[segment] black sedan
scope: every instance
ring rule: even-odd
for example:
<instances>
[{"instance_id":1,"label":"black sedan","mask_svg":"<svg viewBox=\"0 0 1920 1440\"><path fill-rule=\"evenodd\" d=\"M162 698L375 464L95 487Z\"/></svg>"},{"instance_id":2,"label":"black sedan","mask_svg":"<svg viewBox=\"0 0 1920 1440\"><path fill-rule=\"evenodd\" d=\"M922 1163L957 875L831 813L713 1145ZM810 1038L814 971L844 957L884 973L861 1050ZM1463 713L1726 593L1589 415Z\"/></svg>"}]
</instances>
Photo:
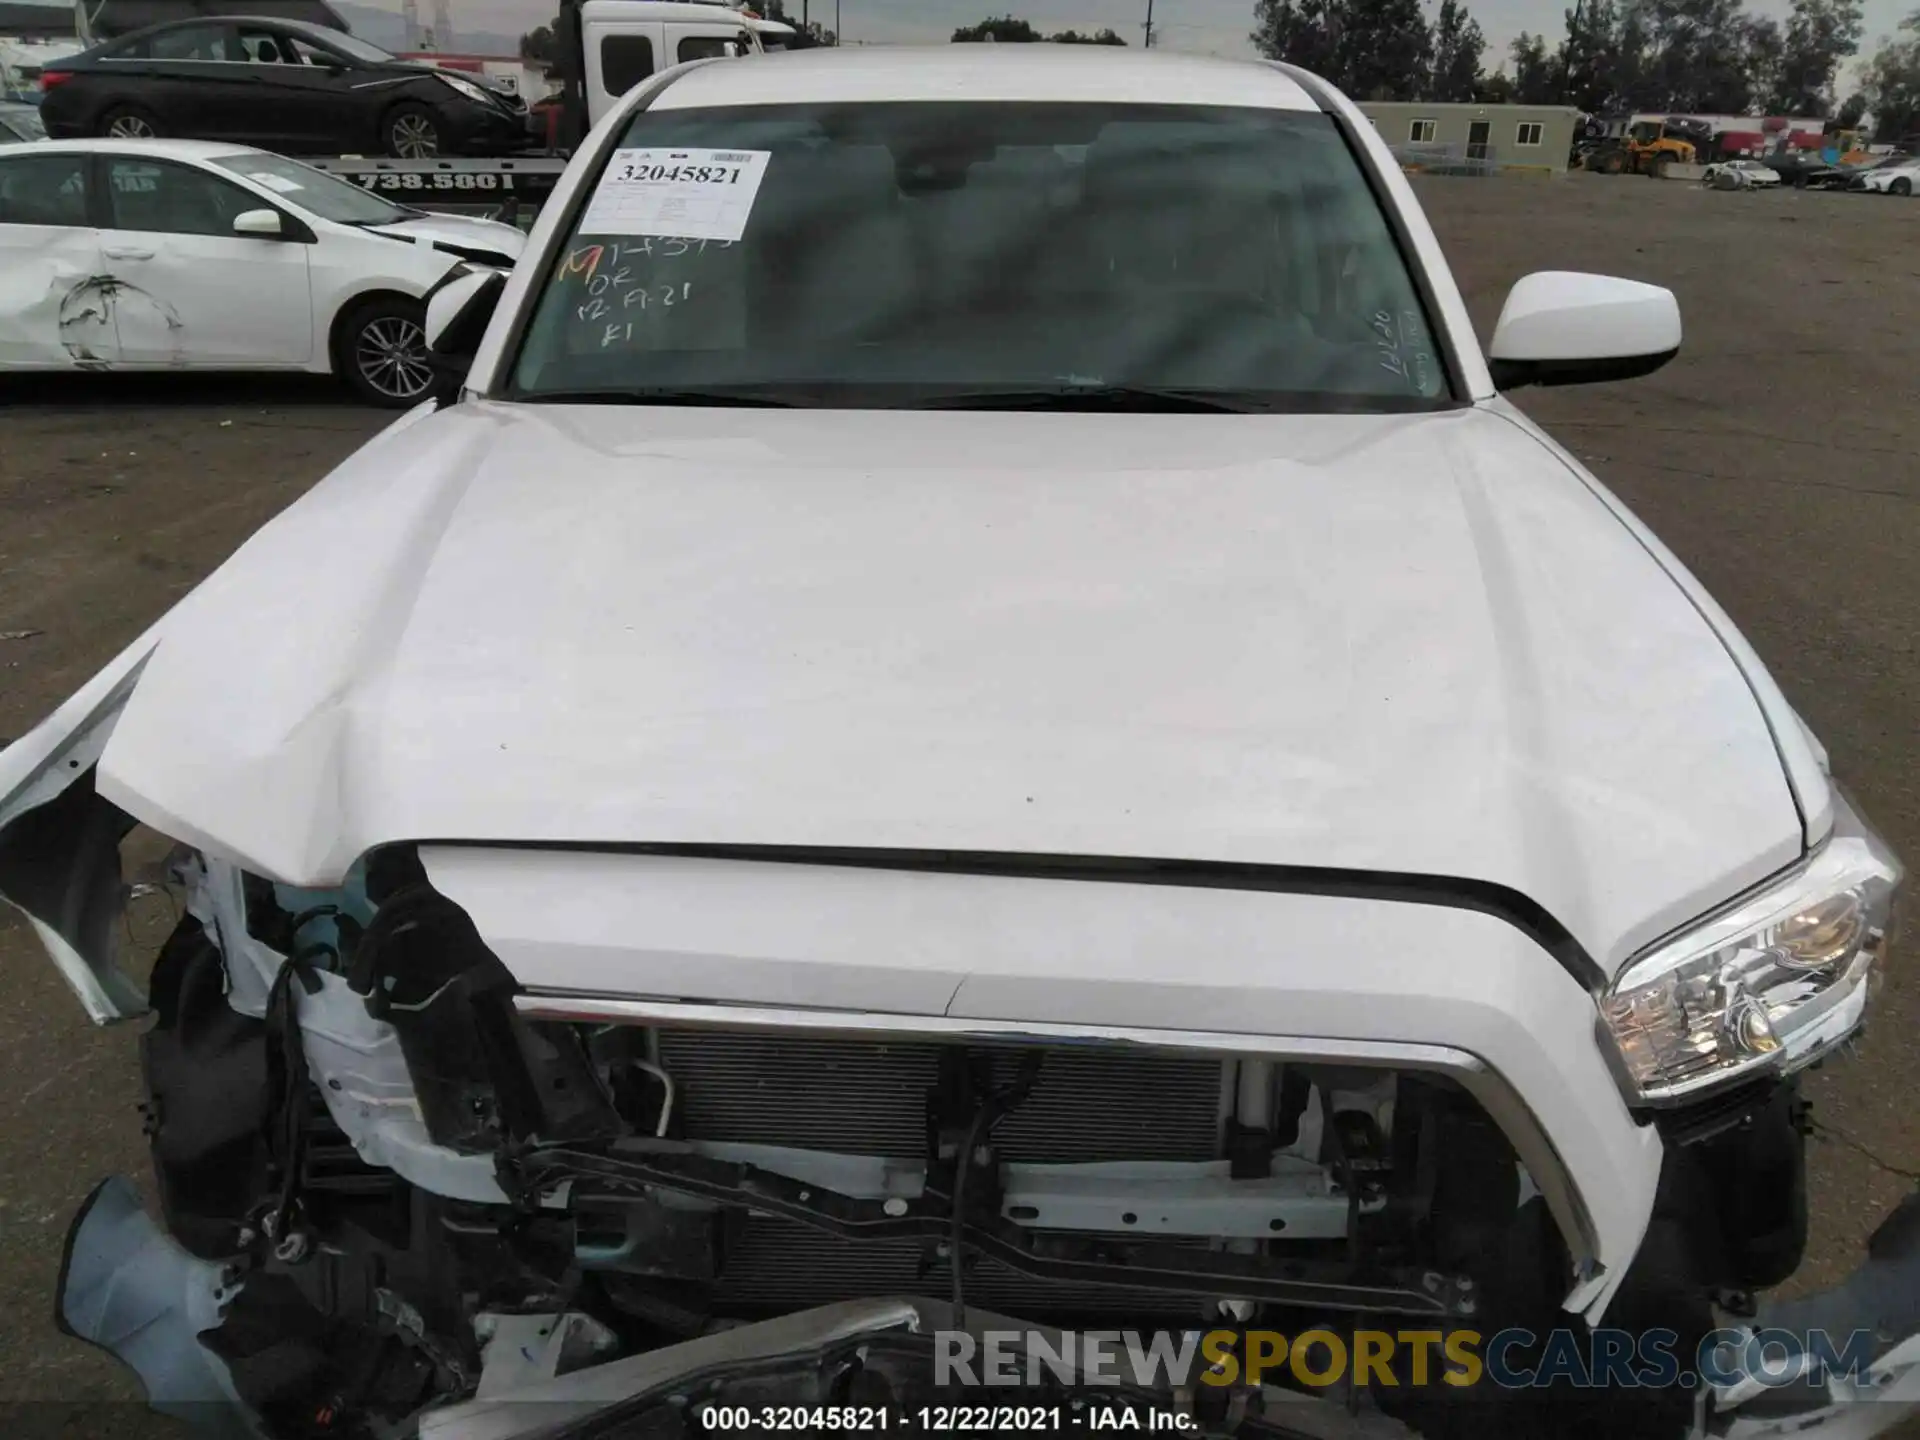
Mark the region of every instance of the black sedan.
<instances>
[{"instance_id":1,"label":"black sedan","mask_svg":"<svg viewBox=\"0 0 1920 1440\"><path fill-rule=\"evenodd\" d=\"M1759 162L1776 171L1782 184L1796 188L1817 187L1838 171L1838 167L1829 162L1817 151L1786 151L1762 156Z\"/></svg>"},{"instance_id":2,"label":"black sedan","mask_svg":"<svg viewBox=\"0 0 1920 1440\"><path fill-rule=\"evenodd\" d=\"M332 155L377 153L409 158L454 154L498 154L527 149L536 143L523 100L462 75L398 58L349 34L302 22L246 17L208 17L169 22L133 32L43 69L41 118L53 138L159 136L224 140L289 153Z\"/></svg>"}]
</instances>

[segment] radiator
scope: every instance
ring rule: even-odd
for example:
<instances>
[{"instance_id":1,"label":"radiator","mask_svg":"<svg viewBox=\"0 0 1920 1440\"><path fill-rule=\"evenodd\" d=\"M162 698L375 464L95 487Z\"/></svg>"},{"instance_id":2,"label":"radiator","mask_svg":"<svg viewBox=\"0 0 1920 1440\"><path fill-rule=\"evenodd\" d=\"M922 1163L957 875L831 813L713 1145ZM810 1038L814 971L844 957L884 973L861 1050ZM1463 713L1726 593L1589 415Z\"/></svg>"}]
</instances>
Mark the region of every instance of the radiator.
<instances>
[{"instance_id":1,"label":"radiator","mask_svg":"<svg viewBox=\"0 0 1920 1440\"><path fill-rule=\"evenodd\" d=\"M686 1139L755 1143L906 1159L926 1157L926 1095L936 1082L939 1042L874 1043L759 1033L671 1030L661 1034L661 1062L674 1079ZM1039 1077L1027 1099L993 1131L993 1146L1004 1163L1081 1163L1122 1160L1198 1161L1218 1158L1221 1146L1224 1063L1218 1058L1171 1056L1127 1049L1101 1049L1045 1046ZM1026 1046L970 1046L993 1055L996 1076L1010 1082Z\"/></svg>"},{"instance_id":2,"label":"radiator","mask_svg":"<svg viewBox=\"0 0 1920 1440\"><path fill-rule=\"evenodd\" d=\"M926 1095L936 1082L941 1043L915 1040L893 1043L718 1031L661 1032L660 1061L673 1077L686 1139L774 1145L919 1160L926 1155ZM1046 1047L1037 1080L1025 1101L992 1132L995 1150L1002 1163L1083 1163L1124 1160L1205 1161L1220 1156L1224 1086L1230 1066L1219 1059L1070 1046ZM922 1240L851 1241L782 1218L754 1215L729 1244L715 1301L722 1314L754 1314L887 1294L949 1295L947 1262ZM965 1274L967 1301L1011 1313L1195 1317L1200 1303L1191 1298L1105 1286L1030 1279L985 1257L972 1256ZM1011 1081L1027 1046L969 1046L991 1056L996 1079Z\"/></svg>"}]
</instances>

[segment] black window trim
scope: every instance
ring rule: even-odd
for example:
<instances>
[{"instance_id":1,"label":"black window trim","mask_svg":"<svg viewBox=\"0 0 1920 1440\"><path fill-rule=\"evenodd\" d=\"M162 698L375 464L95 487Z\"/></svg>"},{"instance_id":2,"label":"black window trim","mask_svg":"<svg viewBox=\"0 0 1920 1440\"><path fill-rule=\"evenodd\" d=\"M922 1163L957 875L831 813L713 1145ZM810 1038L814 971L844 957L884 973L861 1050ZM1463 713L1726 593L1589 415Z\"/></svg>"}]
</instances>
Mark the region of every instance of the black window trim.
<instances>
[{"instance_id":1,"label":"black window trim","mask_svg":"<svg viewBox=\"0 0 1920 1440\"><path fill-rule=\"evenodd\" d=\"M276 46L298 38L270 21L244 16L235 16L233 20L233 37L242 57L239 61L229 62L253 66L261 63L246 57L244 47L240 45L242 36L249 33L266 35L274 39Z\"/></svg>"},{"instance_id":2,"label":"black window trim","mask_svg":"<svg viewBox=\"0 0 1920 1440\"><path fill-rule=\"evenodd\" d=\"M726 33L717 33L726 26L724 22L716 22L707 33L680 34L675 40L673 48L673 64L687 64L702 60L729 57L724 47L729 44L741 47L739 54L751 53L751 31L726 29ZM718 55L704 55L687 58L680 53L687 42L716 42L723 47ZM690 28L707 22L671 22Z\"/></svg>"},{"instance_id":3,"label":"black window trim","mask_svg":"<svg viewBox=\"0 0 1920 1440\"><path fill-rule=\"evenodd\" d=\"M371 68L372 62L357 59L343 50L336 49L325 41L284 27L274 26L273 30L284 43L289 41L330 57L336 65L344 69Z\"/></svg>"},{"instance_id":4,"label":"black window trim","mask_svg":"<svg viewBox=\"0 0 1920 1440\"><path fill-rule=\"evenodd\" d=\"M662 72L662 67L651 35L628 32L602 35L599 40L598 52L601 90L615 97L623 96L636 85L645 83ZM609 80L607 58L607 46L614 41L637 41L646 47L647 72L634 82L616 89Z\"/></svg>"},{"instance_id":5,"label":"black window trim","mask_svg":"<svg viewBox=\"0 0 1920 1440\"><path fill-rule=\"evenodd\" d=\"M297 44L327 55L334 65L342 69L364 68L367 62L357 61L343 51L335 49L324 41L272 19L261 19L245 16L236 16L231 18L231 27L236 43L243 32L265 34L273 37L280 45ZM210 62L204 63L228 63L252 66L263 63L244 58L238 61ZM323 67L306 66L310 69Z\"/></svg>"},{"instance_id":6,"label":"black window trim","mask_svg":"<svg viewBox=\"0 0 1920 1440\"><path fill-rule=\"evenodd\" d=\"M193 57L157 56L152 53L152 42L168 34L195 28L213 29L224 32L230 49L237 46L240 20L247 18L222 15L203 15L172 22L143 32L136 32L112 43L120 49L135 45L145 47L145 55L105 52L94 58L101 61L143 64L244 65L253 63L245 60L211 59Z\"/></svg>"},{"instance_id":7,"label":"black window trim","mask_svg":"<svg viewBox=\"0 0 1920 1440\"><path fill-rule=\"evenodd\" d=\"M128 159L195 172L232 189L253 202L250 209L271 209L282 217L282 234L277 242L263 237L242 237L229 232L223 235L194 231L131 231L127 233L205 236L209 238L251 239L261 244L282 243L315 244L318 238L311 226L280 204L269 200L214 169L168 156L141 156L107 150L90 151L89 212L93 218L93 227L100 230L121 229L112 205L110 167L114 159Z\"/></svg>"}]
</instances>

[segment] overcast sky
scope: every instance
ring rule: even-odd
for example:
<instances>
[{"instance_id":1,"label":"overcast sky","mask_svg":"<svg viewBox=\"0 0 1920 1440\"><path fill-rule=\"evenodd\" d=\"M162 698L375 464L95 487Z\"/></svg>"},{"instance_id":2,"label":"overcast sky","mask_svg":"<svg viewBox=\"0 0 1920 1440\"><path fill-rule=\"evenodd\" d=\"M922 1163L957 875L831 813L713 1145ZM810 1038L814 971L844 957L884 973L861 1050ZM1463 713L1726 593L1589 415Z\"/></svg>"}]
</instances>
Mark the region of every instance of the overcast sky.
<instances>
[{"instance_id":1,"label":"overcast sky","mask_svg":"<svg viewBox=\"0 0 1920 1440\"><path fill-rule=\"evenodd\" d=\"M848 43L916 43L945 41L956 26L974 23L993 14L1012 13L1047 31L1070 27L1085 30L1110 26L1134 45L1140 42L1147 0L839 0L840 27ZM1153 0L1156 42L1166 48L1222 54L1245 54L1253 0ZM1466 0L1490 42L1485 64L1491 69L1504 59L1508 42L1522 30L1544 32L1556 41L1564 31L1563 13L1572 0ZM555 7L549 0L449 0L455 35L463 27L515 34L550 19ZM1866 37L1862 50L1871 51L1881 37L1891 32L1900 16L1920 5L1920 0L1865 0ZM1786 17L1790 0L1746 0L1751 12ZM835 0L808 0L813 18L833 27ZM399 0L360 0L397 12ZM1439 0L1422 0L1431 19ZM422 16L431 15L431 3L420 4ZM800 9L800 0L787 0L793 10Z\"/></svg>"}]
</instances>

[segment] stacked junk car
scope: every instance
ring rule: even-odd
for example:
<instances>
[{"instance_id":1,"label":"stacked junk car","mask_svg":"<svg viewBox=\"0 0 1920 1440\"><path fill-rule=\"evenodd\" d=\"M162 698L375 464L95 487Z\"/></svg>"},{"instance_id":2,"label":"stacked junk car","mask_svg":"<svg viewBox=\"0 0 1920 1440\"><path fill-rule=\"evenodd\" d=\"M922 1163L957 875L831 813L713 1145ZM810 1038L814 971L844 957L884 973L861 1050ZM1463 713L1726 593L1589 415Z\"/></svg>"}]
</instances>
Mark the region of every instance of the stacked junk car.
<instances>
[{"instance_id":1,"label":"stacked junk car","mask_svg":"<svg viewBox=\"0 0 1920 1440\"><path fill-rule=\"evenodd\" d=\"M1518 283L1484 354L1412 189L1352 103L1298 68L1083 46L809 51L667 67L629 90L574 155L513 269L457 265L425 301L428 338L466 373L457 400L412 409L267 526L0 759L0 886L95 1022L137 1019L158 1217L126 1178L105 1179L74 1218L57 1291L58 1324L130 1364L159 1409L232 1434L489 1439L1160 1427L1216 1436L1870 1436L1920 1404L1920 1199L1901 1203L1837 1287L1788 1286L1807 1250L1805 1070L1846 1059L1890 950L1900 870L1744 639L1664 546L1499 391L1650 373L1681 345L1673 296L1629 281L1545 271ZM1228 265L1202 195L1268 204L1281 183L1334 257L1279 353L1246 338L1247 303L1145 282L1195 246ZM1045 373L941 389L925 346L1001 364L1009 346L970 347L968 277L1031 275L1030 313L1125 271L1130 307L1047 326ZM1081 193L1064 266L984 267L968 237L1017 232L1021 197ZM1677 1365L1582 1387L1495 1383L1615 1335L1657 1336ZM800 326L846 336L869 381L726 371L736 352L667 342L690 310L769 367L807 363ZM740 192L733 236L653 234L640 186L714 184ZM1155 325L1222 340L1194 369L1125 377L1117 356ZM1191 1365L1104 1375L1093 1336L1154 1336ZM129 896L172 898L172 930L154 956L123 954ZM1377 1365L1258 1367L1279 1336L1357 1359L1382 1332L1397 1342ZM666 299L594 314L593 266ZM1065 1360L1001 1373L987 1337L1012 1333Z\"/></svg>"}]
</instances>

